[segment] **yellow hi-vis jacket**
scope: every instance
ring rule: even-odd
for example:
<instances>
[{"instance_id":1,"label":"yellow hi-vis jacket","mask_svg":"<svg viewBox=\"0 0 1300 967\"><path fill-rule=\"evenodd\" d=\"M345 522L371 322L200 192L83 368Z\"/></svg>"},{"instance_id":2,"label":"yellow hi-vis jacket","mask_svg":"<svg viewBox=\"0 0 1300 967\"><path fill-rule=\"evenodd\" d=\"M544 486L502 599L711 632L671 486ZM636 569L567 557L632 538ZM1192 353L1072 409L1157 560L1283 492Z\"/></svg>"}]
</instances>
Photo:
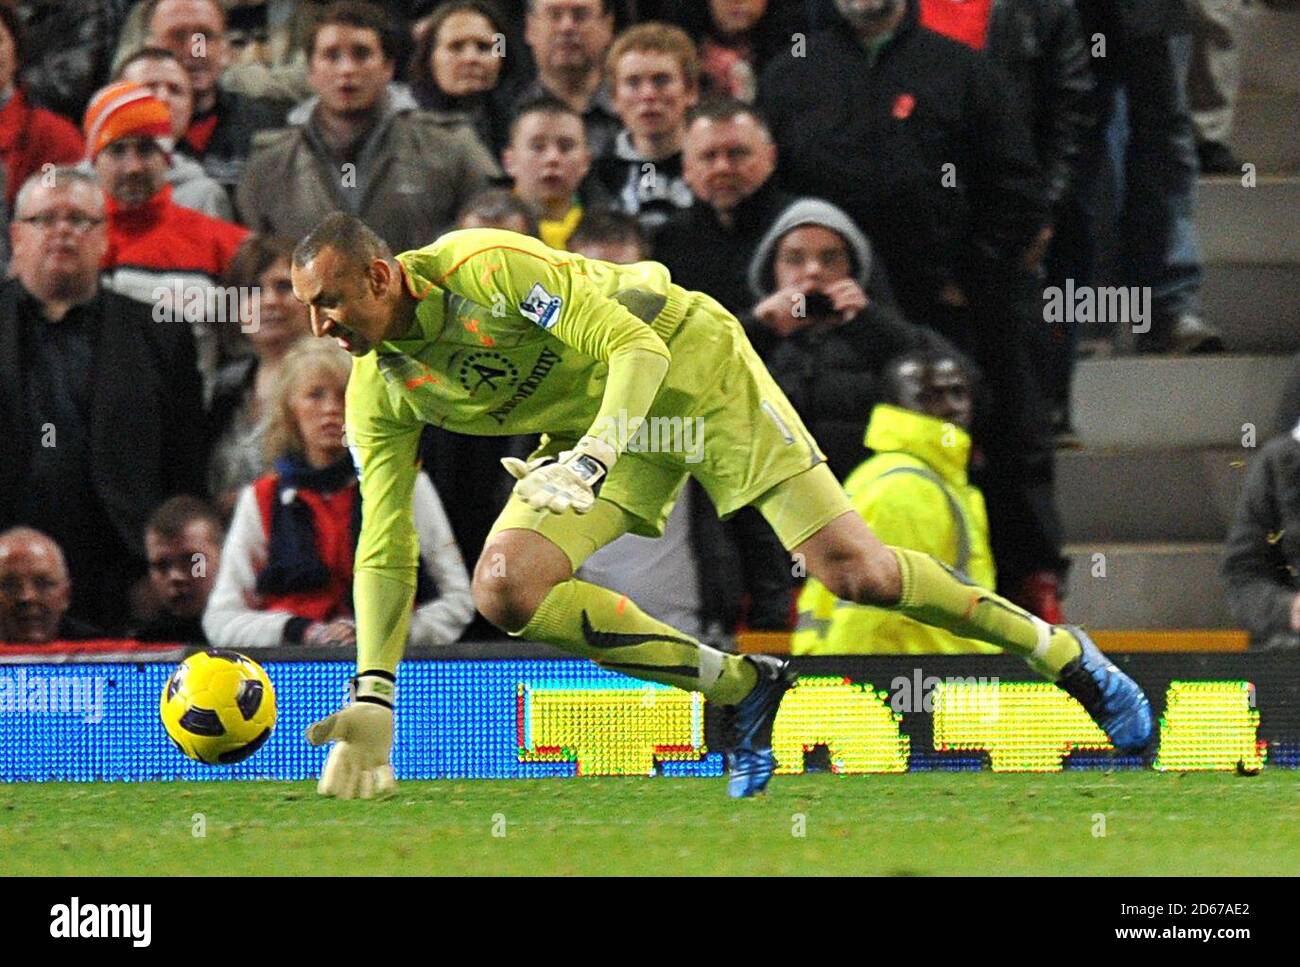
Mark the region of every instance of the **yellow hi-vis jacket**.
<instances>
[{"instance_id":1,"label":"yellow hi-vis jacket","mask_svg":"<svg viewBox=\"0 0 1300 967\"><path fill-rule=\"evenodd\" d=\"M844 484L856 510L884 543L926 552L967 575L973 582L991 589L995 584L995 569L989 543L986 507L981 492L967 481L971 440L963 429L927 415L882 403L873 409L865 435L865 445L876 453L852 472ZM798 623L791 642L793 654L998 652L994 646L974 639L963 638L884 609L847 603L836 598L821 583L810 577L798 600Z\"/></svg>"}]
</instances>

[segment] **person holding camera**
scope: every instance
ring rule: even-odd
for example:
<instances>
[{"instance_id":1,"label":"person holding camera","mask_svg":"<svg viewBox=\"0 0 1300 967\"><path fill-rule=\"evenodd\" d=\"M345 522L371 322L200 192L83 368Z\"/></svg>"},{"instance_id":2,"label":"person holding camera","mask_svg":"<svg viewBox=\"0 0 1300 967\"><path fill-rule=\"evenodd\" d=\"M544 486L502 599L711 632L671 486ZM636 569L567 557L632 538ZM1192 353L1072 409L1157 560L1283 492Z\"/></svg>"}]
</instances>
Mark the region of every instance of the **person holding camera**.
<instances>
[{"instance_id":1,"label":"person holding camera","mask_svg":"<svg viewBox=\"0 0 1300 967\"><path fill-rule=\"evenodd\" d=\"M786 207L758 245L749 270L749 286L757 301L743 323L757 352L821 445L837 478L843 480L860 460L865 417L880 398L880 377L889 361L902 353L922 349L953 349L938 333L909 323L894 310L872 299L867 292L871 266L871 248L865 236L842 210L820 199L800 198Z\"/></svg>"}]
</instances>

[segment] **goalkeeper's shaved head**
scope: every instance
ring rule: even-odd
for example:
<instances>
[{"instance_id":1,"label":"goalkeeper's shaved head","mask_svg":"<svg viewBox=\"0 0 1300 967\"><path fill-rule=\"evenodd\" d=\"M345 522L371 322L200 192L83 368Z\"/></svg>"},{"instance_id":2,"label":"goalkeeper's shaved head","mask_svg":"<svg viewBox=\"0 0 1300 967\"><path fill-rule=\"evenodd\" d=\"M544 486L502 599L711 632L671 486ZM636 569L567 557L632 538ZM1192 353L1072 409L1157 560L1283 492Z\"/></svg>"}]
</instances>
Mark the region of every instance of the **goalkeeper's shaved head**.
<instances>
[{"instance_id":1,"label":"goalkeeper's shaved head","mask_svg":"<svg viewBox=\"0 0 1300 967\"><path fill-rule=\"evenodd\" d=\"M329 215L298 243L293 254L293 264L301 269L316 259L323 250L330 249L343 259L349 266L362 269L376 259L388 261L394 256L389 246L359 218L343 212L334 212Z\"/></svg>"},{"instance_id":2,"label":"goalkeeper's shaved head","mask_svg":"<svg viewBox=\"0 0 1300 967\"><path fill-rule=\"evenodd\" d=\"M416 300L405 293L402 271L389 246L363 222L352 215L336 212L326 217L294 248L291 278L295 297L307 307L311 329L316 336L335 336L342 347L355 356L366 355L377 343L403 335L413 325Z\"/></svg>"}]
</instances>

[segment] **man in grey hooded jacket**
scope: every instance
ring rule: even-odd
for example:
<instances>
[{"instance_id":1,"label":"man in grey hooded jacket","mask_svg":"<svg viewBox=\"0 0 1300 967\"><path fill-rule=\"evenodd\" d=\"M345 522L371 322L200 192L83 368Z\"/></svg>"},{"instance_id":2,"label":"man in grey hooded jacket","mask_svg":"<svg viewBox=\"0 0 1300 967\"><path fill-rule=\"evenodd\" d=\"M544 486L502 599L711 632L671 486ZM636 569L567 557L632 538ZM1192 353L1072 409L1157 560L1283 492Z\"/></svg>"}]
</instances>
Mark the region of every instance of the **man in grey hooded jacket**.
<instances>
[{"instance_id":1,"label":"man in grey hooded jacket","mask_svg":"<svg viewBox=\"0 0 1300 967\"><path fill-rule=\"evenodd\" d=\"M800 198L783 210L759 244L749 267L749 284L756 305L742 321L753 345L827 454L830 467L841 480L862 460L862 434L868 412L879 399L879 379L889 361L903 352L931 348L955 349L937 333L909 323L895 311L871 299L867 292L872 260L868 240L842 209L818 199Z\"/></svg>"}]
</instances>

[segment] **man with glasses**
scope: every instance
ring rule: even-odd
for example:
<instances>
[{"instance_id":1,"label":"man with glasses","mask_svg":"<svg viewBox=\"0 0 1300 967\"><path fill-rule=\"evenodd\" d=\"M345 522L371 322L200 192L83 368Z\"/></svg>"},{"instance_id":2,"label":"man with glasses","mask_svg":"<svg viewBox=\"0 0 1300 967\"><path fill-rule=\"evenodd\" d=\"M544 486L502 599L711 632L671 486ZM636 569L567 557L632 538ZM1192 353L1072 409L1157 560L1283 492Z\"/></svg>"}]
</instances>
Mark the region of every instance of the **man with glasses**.
<instances>
[{"instance_id":1,"label":"man with glasses","mask_svg":"<svg viewBox=\"0 0 1300 967\"><path fill-rule=\"evenodd\" d=\"M205 434L193 340L188 326L156 323L148 306L100 288L99 267L109 246L104 198L94 175L80 168L58 167L29 178L18 193L11 230L13 277L0 286L0 437L6 441L0 467L0 530L20 525L37 528L63 548L76 594L69 611L73 616L111 630L126 625L130 587L146 573L141 537L149 513L171 494L200 491Z\"/></svg>"}]
</instances>

